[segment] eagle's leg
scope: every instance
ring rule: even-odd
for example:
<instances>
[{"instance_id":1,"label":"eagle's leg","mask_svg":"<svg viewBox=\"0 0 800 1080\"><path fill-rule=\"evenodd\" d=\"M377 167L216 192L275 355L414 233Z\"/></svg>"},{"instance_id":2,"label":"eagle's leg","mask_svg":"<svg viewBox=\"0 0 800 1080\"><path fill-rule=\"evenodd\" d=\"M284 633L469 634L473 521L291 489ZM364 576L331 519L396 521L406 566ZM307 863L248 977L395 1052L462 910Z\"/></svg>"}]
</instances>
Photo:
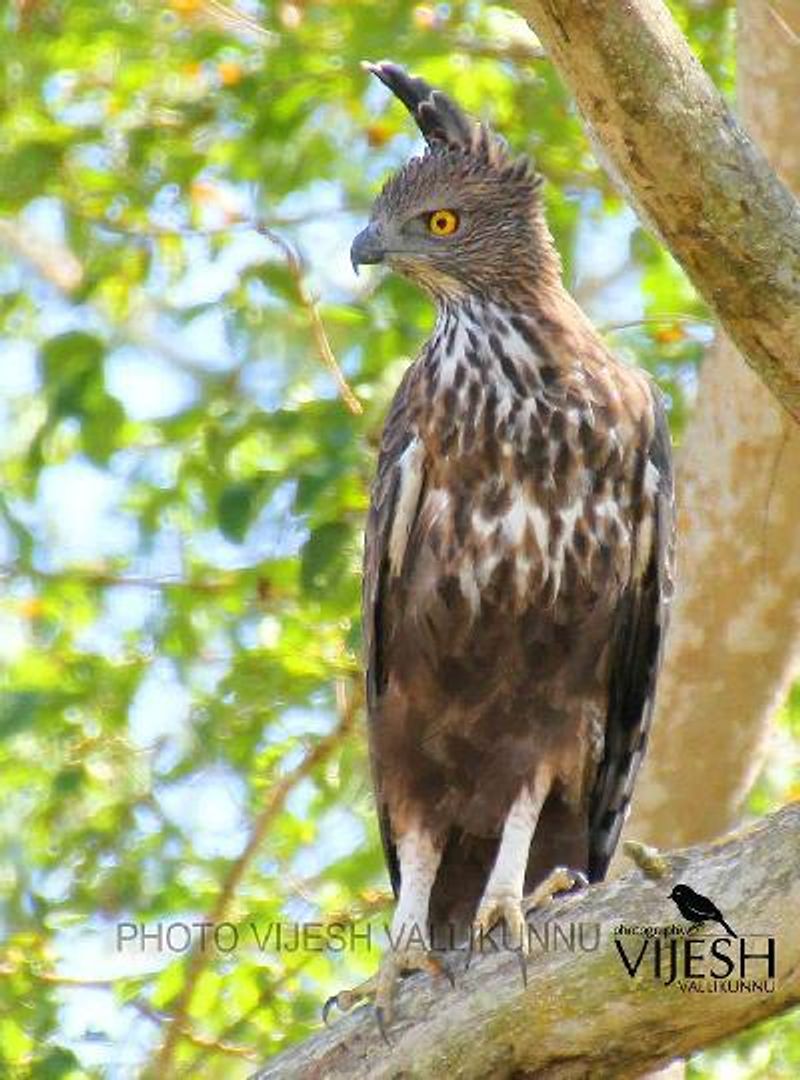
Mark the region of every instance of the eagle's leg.
<instances>
[{"instance_id":1,"label":"eagle's leg","mask_svg":"<svg viewBox=\"0 0 800 1080\"><path fill-rule=\"evenodd\" d=\"M400 869L400 891L391 929L389 950L382 957L377 974L355 989L342 991L327 1001L323 1010L323 1020L327 1017L333 1005L346 1011L362 1000L373 999L377 1022L385 1037L385 1024L391 1019L394 990L398 977L420 969L433 974L443 974L452 982L452 976L444 961L431 952L428 931L430 895L441 858L441 850L427 831L414 827L397 838L397 852Z\"/></svg>"},{"instance_id":2,"label":"eagle's leg","mask_svg":"<svg viewBox=\"0 0 800 1080\"><path fill-rule=\"evenodd\" d=\"M393 917L389 951L382 958L377 977L375 1009L379 1025L391 1019L393 995L398 976L417 970L449 975L445 965L431 953L429 935L429 900L443 852L428 830L416 826L408 829L396 838L396 844L400 873L400 888L397 906Z\"/></svg>"},{"instance_id":3,"label":"eagle's leg","mask_svg":"<svg viewBox=\"0 0 800 1080\"><path fill-rule=\"evenodd\" d=\"M504 825L497 856L474 919L470 944L470 952L476 946L481 949L486 938L495 949L496 944L489 935L494 925L501 919L505 920L507 937L503 940L524 955L530 950L523 901L524 883L532 840L541 809L547 794L549 784L534 781L534 785L525 785L510 809Z\"/></svg>"}]
</instances>

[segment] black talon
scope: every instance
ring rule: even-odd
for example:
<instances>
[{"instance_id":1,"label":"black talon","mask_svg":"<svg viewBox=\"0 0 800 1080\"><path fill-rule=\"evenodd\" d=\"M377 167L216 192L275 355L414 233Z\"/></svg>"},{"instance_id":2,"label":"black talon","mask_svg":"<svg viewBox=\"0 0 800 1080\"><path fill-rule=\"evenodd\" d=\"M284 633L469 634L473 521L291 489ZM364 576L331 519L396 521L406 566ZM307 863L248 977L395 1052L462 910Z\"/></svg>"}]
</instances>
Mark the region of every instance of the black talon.
<instances>
[{"instance_id":1,"label":"black talon","mask_svg":"<svg viewBox=\"0 0 800 1080\"><path fill-rule=\"evenodd\" d=\"M338 994L333 994L325 1002L322 1009L322 1016L323 1022L326 1027L330 1026L329 1023L329 1018L330 1012L334 1005L338 1006Z\"/></svg>"},{"instance_id":2,"label":"black talon","mask_svg":"<svg viewBox=\"0 0 800 1080\"><path fill-rule=\"evenodd\" d=\"M521 948L519 950L515 950L520 964L524 990L527 989L528 984L527 969L527 956Z\"/></svg>"},{"instance_id":3,"label":"black talon","mask_svg":"<svg viewBox=\"0 0 800 1080\"><path fill-rule=\"evenodd\" d=\"M441 974L447 979L452 989L455 989L456 985L454 974L448 962L442 958L438 962Z\"/></svg>"},{"instance_id":4,"label":"black talon","mask_svg":"<svg viewBox=\"0 0 800 1080\"><path fill-rule=\"evenodd\" d=\"M374 1006L374 1014L376 1022L382 1037L387 1046L391 1048L393 1045L389 1037L386 1025L384 1010L381 1006Z\"/></svg>"}]
</instances>

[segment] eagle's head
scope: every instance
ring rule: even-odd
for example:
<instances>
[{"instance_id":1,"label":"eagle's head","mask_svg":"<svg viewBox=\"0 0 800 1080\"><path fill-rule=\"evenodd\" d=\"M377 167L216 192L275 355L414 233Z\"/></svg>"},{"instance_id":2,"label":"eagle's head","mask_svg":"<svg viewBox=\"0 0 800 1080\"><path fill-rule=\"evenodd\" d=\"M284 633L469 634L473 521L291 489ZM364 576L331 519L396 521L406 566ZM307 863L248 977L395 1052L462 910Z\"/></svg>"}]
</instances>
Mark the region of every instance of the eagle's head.
<instances>
[{"instance_id":1,"label":"eagle's head","mask_svg":"<svg viewBox=\"0 0 800 1080\"><path fill-rule=\"evenodd\" d=\"M369 225L352 241L351 256L354 268L367 263L385 263L441 298L478 294L491 299L512 292L520 280L558 271L558 261L543 216L540 194L541 180L524 157L513 158L502 140L483 125L470 120L447 96L392 63L364 65L394 92L412 113L429 146L423 156L412 159L388 180L374 204Z\"/></svg>"}]
</instances>

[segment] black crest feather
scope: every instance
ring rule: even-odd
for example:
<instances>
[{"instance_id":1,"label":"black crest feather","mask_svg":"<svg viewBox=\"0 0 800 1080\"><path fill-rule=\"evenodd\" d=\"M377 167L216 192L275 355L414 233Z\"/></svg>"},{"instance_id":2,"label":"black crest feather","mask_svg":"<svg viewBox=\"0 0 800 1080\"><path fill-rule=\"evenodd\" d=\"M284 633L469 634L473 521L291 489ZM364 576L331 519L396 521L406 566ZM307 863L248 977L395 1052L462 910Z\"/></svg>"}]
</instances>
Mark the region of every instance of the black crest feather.
<instances>
[{"instance_id":1,"label":"black crest feather","mask_svg":"<svg viewBox=\"0 0 800 1080\"><path fill-rule=\"evenodd\" d=\"M406 107L414 119L429 146L441 144L454 148L466 149L472 145L477 125L443 92L432 88L425 80L408 74L401 66L388 61L382 61L377 63L365 62L362 66L376 76Z\"/></svg>"},{"instance_id":2,"label":"black crest feather","mask_svg":"<svg viewBox=\"0 0 800 1080\"><path fill-rule=\"evenodd\" d=\"M505 180L529 185L532 196L541 185L541 178L535 171L526 157L515 158L509 151L505 141L485 125L472 119L445 93L432 87L422 78L411 75L399 65L389 61L363 62L362 67L377 77L405 106L414 119L431 151L453 151L463 156L463 160L480 167L488 165L496 169Z\"/></svg>"}]
</instances>

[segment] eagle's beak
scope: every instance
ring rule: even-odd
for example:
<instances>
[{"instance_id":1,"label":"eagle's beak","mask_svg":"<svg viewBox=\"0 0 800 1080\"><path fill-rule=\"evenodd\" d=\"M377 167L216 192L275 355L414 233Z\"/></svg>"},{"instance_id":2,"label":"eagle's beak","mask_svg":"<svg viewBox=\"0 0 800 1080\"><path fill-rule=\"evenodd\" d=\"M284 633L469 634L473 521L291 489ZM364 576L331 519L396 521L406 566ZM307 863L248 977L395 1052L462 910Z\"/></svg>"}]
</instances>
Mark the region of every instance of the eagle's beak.
<instances>
[{"instance_id":1,"label":"eagle's beak","mask_svg":"<svg viewBox=\"0 0 800 1080\"><path fill-rule=\"evenodd\" d=\"M382 262L385 253L379 229L376 223L372 223L356 236L351 246L351 260L354 271L357 275L360 265L374 264Z\"/></svg>"}]
</instances>

